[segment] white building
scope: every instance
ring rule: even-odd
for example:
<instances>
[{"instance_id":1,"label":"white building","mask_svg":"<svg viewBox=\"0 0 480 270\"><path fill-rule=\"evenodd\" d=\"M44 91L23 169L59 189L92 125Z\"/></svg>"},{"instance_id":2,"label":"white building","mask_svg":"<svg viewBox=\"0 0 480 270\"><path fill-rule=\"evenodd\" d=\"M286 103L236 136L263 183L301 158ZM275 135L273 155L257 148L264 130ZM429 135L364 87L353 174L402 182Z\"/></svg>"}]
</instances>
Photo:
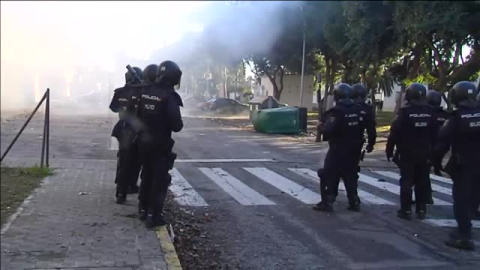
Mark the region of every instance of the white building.
<instances>
[{"instance_id":1,"label":"white building","mask_svg":"<svg viewBox=\"0 0 480 270\"><path fill-rule=\"evenodd\" d=\"M303 85L303 96L301 105L300 103L300 97L301 93L300 88L301 75L284 75L283 82L284 87L279 100L281 103L285 103L291 106L296 106L305 107L309 110L313 109L314 89L314 76L305 75ZM266 75L261 78L261 85L253 87L254 96L273 96L273 86L270 80Z\"/></svg>"}]
</instances>

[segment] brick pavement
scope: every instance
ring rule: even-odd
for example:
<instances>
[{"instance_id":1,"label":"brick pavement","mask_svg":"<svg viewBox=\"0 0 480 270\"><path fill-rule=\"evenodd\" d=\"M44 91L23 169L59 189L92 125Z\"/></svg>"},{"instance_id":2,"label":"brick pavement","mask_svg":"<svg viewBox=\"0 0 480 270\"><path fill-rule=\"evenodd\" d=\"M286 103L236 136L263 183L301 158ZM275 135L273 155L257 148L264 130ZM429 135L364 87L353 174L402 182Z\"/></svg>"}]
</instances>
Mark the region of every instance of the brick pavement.
<instances>
[{"instance_id":1,"label":"brick pavement","mask_svg":"<svg viewBox=\"0 0 480 270\"><path fill-rule=\"evenodd\" d=\"M55 169L55 175L48 177L26 205L23 210L1 237L1 269L94 269L98 270L109 269L167 269L162 250L154 231L146 229L136 216L137 204L136 195L129 195L126 205L116 205L114 201L114 184L115 162L111 160L77 160L64 159L60 160L52 160L51 164ZM15 165L26 160L11 160L6 164Z\"/></svg>"}]
</instances>

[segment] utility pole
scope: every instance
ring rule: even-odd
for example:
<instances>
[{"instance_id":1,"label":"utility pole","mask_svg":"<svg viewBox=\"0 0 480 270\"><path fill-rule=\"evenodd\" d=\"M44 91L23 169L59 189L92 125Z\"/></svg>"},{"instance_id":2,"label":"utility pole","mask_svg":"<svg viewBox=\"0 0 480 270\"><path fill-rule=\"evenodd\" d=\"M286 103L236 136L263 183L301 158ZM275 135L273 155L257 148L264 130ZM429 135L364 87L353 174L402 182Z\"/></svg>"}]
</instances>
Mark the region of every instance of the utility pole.
<instances>
[{"instance_id":1,"label":"utility pole","mask_svg":"<svg viewBox=\"0 0 480 270\"><path fill-rule=\"evenodd\" d=\"M228 97L227 84L227 68L226 66L224 70L225 74L224 72L225 78L225 83L224 92L225 98L230 98Z\"/></svg>"},{"instance_id":2,"label":"utility pole","mask_svg":"<svg viewBox=\"0 0 480 270\"><path fill-rule=\"evenodd\" d=\"M302 58L301 78L300 83L300 107L302 107L303 101L303 97L304 79L305 59L305 52L306 34L306 18L304 18L304 22L303 39ZM303 11L303 6L302 9Z\"/></svg>"}]
</instances>

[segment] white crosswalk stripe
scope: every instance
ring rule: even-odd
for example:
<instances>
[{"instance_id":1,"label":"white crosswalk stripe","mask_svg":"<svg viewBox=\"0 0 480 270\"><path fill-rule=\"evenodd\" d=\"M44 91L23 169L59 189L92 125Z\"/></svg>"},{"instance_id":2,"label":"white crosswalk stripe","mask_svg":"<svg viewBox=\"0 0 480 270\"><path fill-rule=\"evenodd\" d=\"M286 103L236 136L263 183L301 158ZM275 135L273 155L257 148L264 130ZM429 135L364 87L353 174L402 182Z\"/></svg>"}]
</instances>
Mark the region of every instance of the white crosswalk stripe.
<instances>
[{"instance_id":1,"label":"white crosswalk stripe","mask_svg":"<svg viewBox=\"0 0 480 270\"><path fill-rule=\"evenodd\" d=\"M362 202L366 202L370 204L379 205L394 205L394 203L384 199L365 191L358 189L358 195L361 199ZM319 179L316 172L310 169L306 169L302 168L301 169L295 168L290 168L289 170L317 183L319 183ZM338 191L344 195L346 193L343 189Z\"/></svg>"},{"instance_id":2,"label":"white crosswalk stripe","mask_svg":"<svg viewBox=\"0 0 480 270\"><path fill-rule=\"evenodd\" d=\"M422 221L424 222L434 226L443 227L457 227L457 223L456 223L455 219L426 219ZM476 220L472 220L471 222L472 224L472 228L480 228L480 221Z\"/></svg>"},{"instance_id":3,"label":"white crosswalk stripe","mask_svg":"<svg viewBox=\"0 0 480 270\"><path fill-rule=\"evenodd\" d=\"M217 185L225 192L237 202L242 205L268 205L273 206L282 202L274 202L255 190L253 186L249 186L244 183L242 178L236 178L221 168L197 168L200 172ZM396 184L384 181L379 181L381 176L393 179L399 179L400 176L394 172L378 170L380 171L372 171L372 176L361 173L359 175L359 181L368 185L359 187L358 192L361 200L370 205L399 205L399 200L393 200L390 195L385 198L379 197L383 194L390 193L398 196L401 188ZM320 201L320 194L309 189L283 176L278 173L264 167L243 167L243 170L281 191L306 204L314 204ZM191 184L193 179L185 179L176 167L171 171L172 179L172 183L170 189L174 195L175 199L180 205L197 207L210 206L207 202L195 189ZM319 185L319 180L316 171L308 168L288 168L288 170L296 174ZM455 219L436 219L432 217L422 221L434 227L457 227ZM432 183L432 189L440 193L450 195L450 190L449 188ZM451 203L434 197L435 206L451 206ZM436 176L435 181L451 184L451 179ZM472 228L480 228L480 221L472 221ZM371 193L373 189L381 189L374 194ZM338 190L344 194L345 190ZM244 173L244 177L249 175Z\"/></svg>"},{"instance_id":4,"label":"white crosswalk stripe","mask_svg":"<svg viewBox=\"0 0 480 270\"><path fill-rule=\"evenodd\" d=\"M200 171L213 181L226 192L231 196L238 202L243 205L275 205L275 203L263 196L240 181L223 170L219 168L199 168Z\"/></svg>"},{"instance_id":5,"label":"white crosswalk stripe","mask_svg":"<svg viewBox=\"0 0 480 270\"><path fill-rule=\"evenodd\" d=\"M452 180L448 178L440 176L434 175L435 174L430 174L430 178L443 183L448 184L452 184Z\"/></svg>"},{"instance_id":6,"label":"white crosswalk stripe","mask_svg":"<svg viewBox=\"0 0 480 270\"><path fill-rule=\"evenodd\" d=\"M399 195L400 191L400 187L397 185L392 184L388 182L380 182L375 178L363 174L359 174L359 181L363 182L367 184L387 191L394 194ZM433 198L435 206L436 205L448 205L446 206L452 205L451 203L437 198Z\"/></svg>"},{"instance_id":7,"label":"white crosswalk stripe","mask_svg":"<svg viewBox=\"0 0 480 270\"><path fill-rule=\"evenodd\" d=\"M172 184L169 188L174 195L175 200L181 205L188 206L209 206L205 201L193 188L187 181L179 172L176 168L175 168L170 171L172 178Z\"/></svg>"},{"instance_id":8,"label":"white crosswalk stripe","mask_svg":"<svg viewBox=\"0 0 480 270\"><path fill-rule=\"evenodd\" d=\"M451 188L446 188L442 186L431 183L432 190L436 192L442 193L449 196L451 195ZM389 171L373 171L377 174L385 176L393 179L398 180L400 179L400 175L397 173Z\"/></svg>"},{"instance_id":9,"label":"white crosswalk stripe","mask_svg":"<svg viewBox=\"0 0 480 270\"><path fill-rule=\"evenodd\" d=\"M244 168L245 170L278 189L287 194L307 204L314 204L320 202L320 194L314 192L274 172L262 167L255 168Z\"/></svg>"}]
</instances>

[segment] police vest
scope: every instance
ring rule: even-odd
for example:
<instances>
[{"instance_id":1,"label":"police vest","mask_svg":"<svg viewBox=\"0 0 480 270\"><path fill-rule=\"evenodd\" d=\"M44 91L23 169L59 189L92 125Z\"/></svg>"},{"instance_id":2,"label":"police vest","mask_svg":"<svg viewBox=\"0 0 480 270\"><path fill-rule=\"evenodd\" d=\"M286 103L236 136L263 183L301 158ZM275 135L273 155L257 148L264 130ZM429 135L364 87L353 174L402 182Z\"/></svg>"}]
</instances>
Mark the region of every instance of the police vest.
<instances>
[{"instance_id":1,"label":"police vest","mask_svg":"<svg viewBox=\"0 0 480 270\"><path fill-rule=\"evenodd\" d=\"M333 134L331 138L329 138L329 142L333 144L339 143L346 144L354 144L363 142L363 133L362 124L363 118L361 114L361 110L359 106L353 103L351 104L339 104L335 106L332 110L339 112L341 116L337 121L339 121L338 125L339 125L338 131Z\"/></svg>"},{"instance_id":2,"label":"police vest","mask_svg":"<svg viewBox=\"0 0 480 270\"><path fill-rule=\"evenodd\" d=\"M167 89L154 85L150 85L143 88L142 94L139 98L139 104L138 111L140 119L142 123L141 138L142 142L148 144L161 145L171 138L171 131L168 120L167 108L168 105L169 91L175 91L172 89Z\"/></svg>"},{"instance_id":3,"label":"police vest","mask_svg":"<svg viewBox=\"0 0 480 270\"><path fill-rule=\"evenodd\" d=\"M478 164L480 157L480 108L463 108L452 112L452 120L455 121L455 132L452 144L452 152L459 156L461 163L468 163L473 162Z\"/></svg>"},{"instance_id":4,"label":"police vest","mask_svg":"<svg viewBox=\"0 0 480 270\"><path fill-rule=\"evenodd\" d=\"M401 153L421 160L431 155L433 141L436 130L436 126L434 112L433 108L427 105L409 105L400 109L399 113L402 117L403 120L400 127L399 149Z\"/></svg>"},{"instance_id":5,"label":"police vest","mask_svg":"<svg viewBox=\"0 0 480 270\"><path fill-rule=\"evenodd\" d=\"M118 112L121 120L129 121L131 116L132 117L135 115L137 110L138 97L142 87L138 85L127 85L114 91L117 100L118 108Z\"/></svg>"}]
</instances>

